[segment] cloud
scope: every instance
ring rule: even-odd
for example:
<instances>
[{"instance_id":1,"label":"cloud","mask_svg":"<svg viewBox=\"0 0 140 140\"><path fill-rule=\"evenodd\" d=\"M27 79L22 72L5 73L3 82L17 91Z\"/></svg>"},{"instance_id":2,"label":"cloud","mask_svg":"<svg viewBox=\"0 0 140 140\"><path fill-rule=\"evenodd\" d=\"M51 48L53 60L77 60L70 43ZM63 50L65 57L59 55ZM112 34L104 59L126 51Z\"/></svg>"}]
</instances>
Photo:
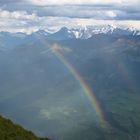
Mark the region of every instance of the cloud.
<instances>
[{"instance_id":1,"label":"cloud","mask_svg":"<svg viewBox=\"0 0 140 140\"><path fill-rule=\"evenodd\" d=\"M89 6L57 6L53 7L51 6L49 7L45 7L42 9L42 13L39 12L40 16L58 16L63 17L80 18L86 18L103 19L113 19L117 17L117 10L112 10L105 8L107 9L97 8L98 7L94 8Z\"/></svg>"},{"instance_id":2,"label":"cloud","mask_svg":"<svg viewBox=\"0 0 140 140\"><path fill-rule=\"evenodd\" d=\"M37 22L39 18L35 13L29 14L25 11L14 11L12 12L5 10L0 9L0 31L18 32L25 32L30 33L38 30L39 28L39 24L38 26Z\"/></svg>"},{"instance_id":3,"label":"cloud","mask_svg":"<svg viewBox=\"0 0 140 140\"><path fill-rule=\"evenodd\" d=\"M25 11L15 11L11 12L6 10L0 10L0 31L16 32L20 32L31 33L40 30L53 31L51 32L58 30L62 27L65 26L69 28L71 28L76 26L80 26L93 25L91 26L98 25L109 25L107 24L115 25L119 25L123 26L130 27L132 26L136 28L140 28L140 21L138 20L111 20L113 19L107 20L108 19L104 20L91 18L75 18L55 16L40 16L35 13L29 13ZM116 16L116 13L112 12L113 11L110 11L102 13L101 14L112 17Z\"/></svg>"},{"instance_id":4,"label":"cloud","mask_svg":"<svg viewBox=\"0 0 140 140\"><path fill-rule=\"evenodd\" d=\"M20 1L18 0L11 0L13 1L9 0L0 0L1 5L3 2L4 4L7 3L15 3Z\"/></svg>"},{"instance_id":5,"label":"cloud","mask_svg":"<svg viewBox=\"0 0 140 140\"><path fill-rule=\"evenodd\" d=\"M111 20L109 19L116 20L140 20L140 11L139 7L140 5L140 1L138 0L103 0L105 1L99 0L88 0L90 1L84 0L78 0L74 1L64 0L20 0L20 2L16 0L13 0L12 4L10 1L12 0L0 0L0 3L3 10L7 10L12 12L15 11L25 11L31 14L34 13L38 14L38 16L45 17L49 16L53 17L60 17L79 18L92 18L102 20Z\"/></svg>"},{"instance_id":6,"label":"cloud","mask_svg":"<svg viewBox=\"0 0 140 140\"><path fill-rule=\"evenodd\" d=\"M30 15L26 13L28 12L24 11L16 11L12 12L5 10L0 9L0 18L9 19L26 19L31 20L36 18L37 17L35 13L34 13Z\"/></svg>"},{"instance_id":7,"label":"cloud","mask_svg":"<svg viewBox=\"0 0 140 140\"><path fill-rule=\"evenodd\" d=\"M139 0L87 0L89 1L85 0L77 0L73 1L67 0L19 0L21 1L17 0L0 0L0 4L7 4L11 3L9 4L14 3L14 4L18 3L29 4L42 6L55 5L97 5L95 4L100 5L127 5L125 6L132 5L137 5L139 4Z\"/></svg>"},{"instance_id":8,"label":"cloud","mask_svg":"<svg viewBox=\"0 0 140 140\"><path fill-rule=\"evenodd\" d=\"M106 14L107 15L112 18L117 17L117 14L113 11L107 11Z\"/></svg>"},{"instance_id":9,"label":"cloud","mask_svg":"<svg viewBox=\"0 0 140 140\"><path fill-rule=\"evenodd\" d=\"M86 5L88 6L81 6L77 5L79 6L49 6L40 8L39 6L38 11L36 7L36 12L37 12L39 16L47 16L62 17L79 18L92 18L102 20L111 20L109 19L116 20L140 20L140 10L136 8L138 7L133 8L125 7L111 6L105 5L107 6L99 6L101 5L92 6Z\"/></svg>"},{"instance_id":10,"label":"cloud","mask_svg":"<svg viewBox=\"0 0 140 140\"><path fill-rule=\"evenodd\" d=\"M119 4L123 2L123 0L110 0L112 1L108 0L103 0L105 1L99 0L87 0L89 1L85 0L79 0L73 1L63 0L59 1L61 0L28 0L30 3L38 5L44 5L42 6L47 5L78 5L93 4Z\"/></svg>"},{"instance_id":11,"label":"cloud","mask_svg":"<svg viewBox=\"0 0 140 140\"><path fill-rule=\"evenodd\" d=\"M55 31L64 26L66 26L70 28L76 26L96 25L105 24L111 24L129 26L127 27L133 26L137 28L140 28L140 13L139 4L138 0L128 0L128 2L125 1L127 0L113 0L110 4L110 0L106 0L102 3L101 0L89 0L87 3L87 0L79 0L72 2L74 1L62 0L59 4L57 0L39 0L41 1L33 0L22 0L19 2L20 1L14 0L11 4L10 0L0 0L1 7L0 10L0 31L21 32L23 32L30 33L41 29ZM37 3L41 3L42 1L42 5L41 5ZM56 5L51 5L54 3Z\"/></svg>"},{"instance_id":12,"label":"cloud","mask_svg":"<svg viewBox=\"0 0 140 140\"><path fill-rule=\"evenodd\" d=\"M80 5L82 6L89 5L94 7L96 5L104 6L105 5L116 6L121 7L119 6L125 7L129 6L133 7L138 6L139 8L140 4L140 1L138 0L87 0L89 1L85 0L77 0L73 1L67 0L26 0L26 2L32 4L32 5L45 6L51 6L49 5L53 6L53 5L58 6L62 6L66 5L64 6L68 5L66 6L71 5L71 6L74 5Z\"/></svg>"},{"instance_id":13,"label":"cloud","mask_svg":"<svg viewBox=\"0 0 140 140\"><path fill-rule=\"evenodd\" d=\"M15 6L12 5L12 9L11 6L7 6L4 8L2 9L6 9L12 12L13 11L25 11L29 13L30 14L35 13L39 16L42 17L46 16L45 17L49 16L60 17L78 18L92 18L102 20L111 20L109 19L116 20L140 20L140 9L136 7L115 6L103 5L93 5L95 6L89 5L82 5L84 6L79 5L75 5L55 6L44 6L44 7L29 5L23 6L19 5Z\"/></svg>"}]
</instances>

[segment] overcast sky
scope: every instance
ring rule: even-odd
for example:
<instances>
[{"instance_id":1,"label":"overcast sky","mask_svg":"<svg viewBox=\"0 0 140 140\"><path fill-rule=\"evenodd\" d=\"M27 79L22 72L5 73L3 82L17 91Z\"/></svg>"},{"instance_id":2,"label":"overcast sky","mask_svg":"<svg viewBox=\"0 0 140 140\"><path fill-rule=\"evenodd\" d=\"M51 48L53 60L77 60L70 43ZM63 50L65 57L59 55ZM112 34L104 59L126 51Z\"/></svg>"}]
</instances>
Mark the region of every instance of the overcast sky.
<instances>
[{"instance_id":1,"label":"overcast sky","mask_svg":"<svg viewBox=\"0 0 140 140\"><path fill-rule=\"evenodd\" d=\"M89 25L110 24L130 26L138 28L140 28L140 0L74 0L76 1L68 0L0 0L0 30L3 31L20 32L18 31L24 32L28 31L29 32L36 31L40 29L52 29L54 30L63 26L67 26L70 27L79 25L86 26L84 25Z\"/></svg>"}]
</instances>

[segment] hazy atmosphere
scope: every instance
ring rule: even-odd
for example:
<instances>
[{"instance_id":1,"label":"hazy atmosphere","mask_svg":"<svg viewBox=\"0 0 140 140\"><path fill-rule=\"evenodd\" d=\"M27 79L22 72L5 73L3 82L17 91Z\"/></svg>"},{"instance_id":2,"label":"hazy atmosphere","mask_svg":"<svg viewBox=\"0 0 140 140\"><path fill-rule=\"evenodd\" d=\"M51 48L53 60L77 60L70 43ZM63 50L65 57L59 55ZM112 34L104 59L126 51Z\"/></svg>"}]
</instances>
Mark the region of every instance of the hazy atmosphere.
<instances>
[{"instance_id":1,"label":"hazy atmosphere","mask_svg":"<svg viewBox=\"0 0 140 140\"><path fill-rule=\"evenodd\" d=\"M140 0L77 0L73 1L67 0L0 0L0 140L48 140L52 140L140 140L140 45Z\"/></svg>"}]
</instances>

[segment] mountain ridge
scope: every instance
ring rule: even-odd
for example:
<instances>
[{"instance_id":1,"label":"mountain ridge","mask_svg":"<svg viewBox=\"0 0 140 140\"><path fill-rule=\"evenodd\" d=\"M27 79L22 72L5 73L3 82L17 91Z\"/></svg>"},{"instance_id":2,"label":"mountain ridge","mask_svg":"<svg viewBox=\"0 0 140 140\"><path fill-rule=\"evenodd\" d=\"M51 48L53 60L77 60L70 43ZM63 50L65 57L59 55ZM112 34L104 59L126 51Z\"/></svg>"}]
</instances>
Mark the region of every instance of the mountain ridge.
<instances>
[{"instance_id":1,"label":"mountain ridge","mask_svg":"<svg viewBox=\"0 0 140 140\"><path fill-rule=\"evenodd\" d=\"M28 34L20 32L15 33L5 32L0 32L0 38L4 35L8 35L13 37L24 38L27 36L37 35L41 36L45 36L49 38L50 39L52 38L60 40L63 39L69 39L73 38L78 39L86 39L90 38L94 35L98 34L102 34L119 35L130 35L135 36L140 35L140 30L137 29L132 27L133 28L116 27L118 26L109 25L105 25L107 26L91 26L77 27L71 28L63 27L56 31L52 32L51 32L44 30L39 30L30 34Z\"/></svg>"},{"instance_id":2,"label":"mountain ridge","mask_svg":"<svg viewBox=\"0 0 140 140\"><path fill-rule=\"evenodd\" d=\"M51 38L59 40L60 38L60 40L67 39L73 39L71 38L80 39L86 39L90 38L95 35L100 34L117 35L130 35L135 36L140 35L140 30L133 28L127 28L119 27L111 25L106 25L108 26L89 26L73 28L62 27L61 29L53 33L50 33L46 31L45 30L46 34L45 34L49 39Z\"/></svg>"}]
</instances>

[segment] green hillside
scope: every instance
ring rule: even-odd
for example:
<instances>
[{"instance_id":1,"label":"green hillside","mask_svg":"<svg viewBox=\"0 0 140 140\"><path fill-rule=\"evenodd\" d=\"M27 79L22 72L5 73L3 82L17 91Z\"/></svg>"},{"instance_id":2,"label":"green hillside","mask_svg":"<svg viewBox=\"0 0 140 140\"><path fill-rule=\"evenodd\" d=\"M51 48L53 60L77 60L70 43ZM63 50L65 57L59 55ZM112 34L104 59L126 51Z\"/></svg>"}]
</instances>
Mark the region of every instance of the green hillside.
<instances>
[{"instance_id":1,"label":"green hillside","mask_svg":"<svg viewBox=\"0 0 140 140\"><path fill-rule=\"evenodd\" d=\"M25 129L18 125L13 123L11 120L4 118L1 116L0 117L0 140L49 140L46 138L40 138L36 136L30 131L25 130Z\"/></svg>"}]
</instances>

